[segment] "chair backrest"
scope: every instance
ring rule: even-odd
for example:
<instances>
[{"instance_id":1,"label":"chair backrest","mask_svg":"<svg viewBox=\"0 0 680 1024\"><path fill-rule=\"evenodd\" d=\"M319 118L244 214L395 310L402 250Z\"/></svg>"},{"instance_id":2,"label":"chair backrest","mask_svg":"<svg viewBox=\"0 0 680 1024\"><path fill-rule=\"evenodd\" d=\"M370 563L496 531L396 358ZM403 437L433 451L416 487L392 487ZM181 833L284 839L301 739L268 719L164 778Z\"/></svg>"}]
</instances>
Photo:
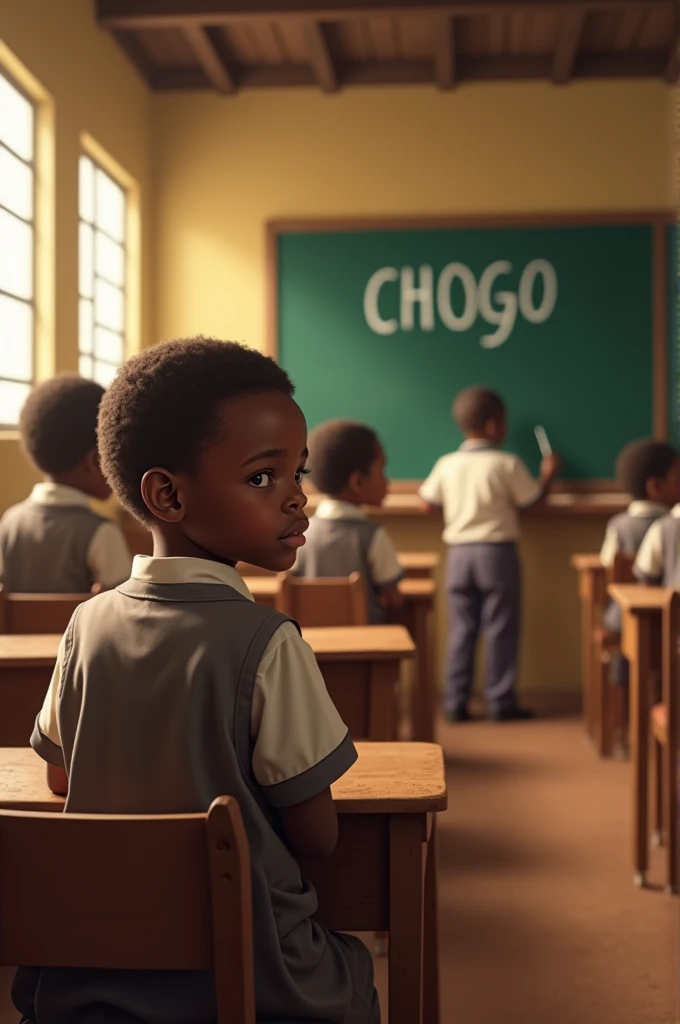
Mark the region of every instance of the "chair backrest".
<instances>
[{"instance_id":1,"label":"chair backrest","mask_svg":"<svg viewBox=\"0 0 680 1024\"><path fill-rule=\"evenodd\" d=\"M255 1024L250 866L248 846L238 805L232 797L218 797L206 814L162 816L116 816L0 811L0 963L6 965L155 970L215 970L218 1024Z\"/></svg>"},{"instance_id":2,"label":"chair backrest","mask_svg":"<svg viewBox=\"0 0 680 1024\"><path fill-rule=\"evenodd\" d=\"M302 626L313 627L356 625L368 625L367 601L364 580L358 572L346 577L302 578L284 574L280 575L280 588L276 598L276 609L298 621Z\"/></svg>"},{"instance_id":3,"label":"chair backrest","mask_svg":"<svg viewBox=\"0 0 680 1024\"><path fill-rule=\"evenodd\" d=\"M623 552L616 552L613 562L608 572L608 583L628 584L638 582L633 571L635 556L622 553Z\"/></svg>"},{"instance_id":4,"label":"chair backrest","mask_svg":"<svg viewBox=\"0 0 680 1024\"><path fill-rule=\"evenodd\" d=\"M77 594L55 594L9 593L0 584L0 633L29 634L48 634L64 632L76 607L91 597L91 593Z\"/></svg>"}]
</instances>

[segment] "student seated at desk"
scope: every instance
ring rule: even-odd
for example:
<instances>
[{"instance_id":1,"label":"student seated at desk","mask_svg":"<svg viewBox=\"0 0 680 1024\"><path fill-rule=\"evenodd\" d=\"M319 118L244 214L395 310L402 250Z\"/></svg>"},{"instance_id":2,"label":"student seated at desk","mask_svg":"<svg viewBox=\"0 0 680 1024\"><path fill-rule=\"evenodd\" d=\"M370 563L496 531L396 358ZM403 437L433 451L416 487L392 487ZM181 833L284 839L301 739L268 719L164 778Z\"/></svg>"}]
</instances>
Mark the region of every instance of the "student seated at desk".
<instances>
[{"instance_id":1,"label":"student seated at desk","mask_svg":"<svg viewBox=\"0 0 680 1024\"><path fill-rule=\"evenodd\" d=\"M676 504L669 513L655 520L649 528L640 546L635 560L634 571L636 578L644 583L666 587L674 586L680 557L680 504Z\"/></svg>"},{"instance_id":2,"label":"student seated at desk","mask_svg":"<svg viewBox=\"0 0 680 1024\"><path fill-rule=\"evenodd\" d=\"M600 556L603 566L608 569L612 566L617 551L634 557L638 553L649 530L663 518L667 518L668 508L680 499L680 458L675 449L665 443L650 439L633 442L622 450L617 460L617 478L623 488L633 499L625 511L614 516L608 524ZM614 684L625 685L628 680L628 665L622 654L613 654L610 665L610 679ZM610 601L603 616L603 625L610 634L617 635L621 633L621 610L615 602Z\"/></svg>"},{"instance_id":3,"label":"student seated at desk","mask_svg":"<svg viewBox=\"0 0 680 1024\"><path fill-rule=\"evenodd\" d=\"M93 813L204 813L218 794L233 794L240 806L251 851L256 1005L259 1020L379 1024L380 1014L369 952L355 937L330 932L315 919L317 896L301 873L295 856L329 856L337 840L337 818L329 787L357 760L354 745L330 698L312 652L290 619L253 601L234 565L241 560L279 572L290 568L308 525L301 485L307 454L306 424L287 375L272 360L236 344L200 338L154 346L125 364L101 403L99 435L103 469L121 503L153 532L153 556L136 556L130 580L78 607L63 639L54 675L30 743L51 767L52 788L67 788L66 811ZM213 973L45 970L24 968L18 971L13 992L16 1007L36 1024L82 1020L111 1023L204 1024L215 1019Z\"/></svg>"},{"instance_id":4,"label":"student seated at desk","mask_svg":"<svg viewBox=\"0 0 680 1024\"><path fill-rule=\"evenodd\" d=\"M96 438L97 416L104 389L95 382L64 374L34 388L25 404L20 417L20 436L24 451L43 476L43 482L36 485L27 499L7 510L0 521L0 581L9 593L88 593L95 584L105 589L116 585L128 577L131 563L128 547L119 526L89 509L89 498L105 500L111 491L100 469Z\"/></svg>"},{"instance_id":5,"label":"student seated at desk","mask_svg":"<svg viewBox=\"0 0 680 1024\"><path fill-rule=\"evenodd\" d=\"M453 417L466 437L459 450L441 457L420 489L420 496L430 508L443 511L444 525L443 541L448 544L447 587L449 606L449 629L444 706L447 721L464 722L470 719L468 703L473 687L474 655L481 626L486 632L486 674L485 687L489 718L499 722L532 718L532 712L518 705L515 694L521 606L521 583L517 541L519 537L518 510L538 502L546 493L561 463L555 454L543 459L539 480L535 480L518 456L498 449L506 435L506 408L500 396L478 386L461 391L453 403Z\"/></svg>"},{"instance_id":6,"label":"student seated at desk","mask_svg":"<svg viewBox=\"0 0 680 1024\"><path fill-rule=\"evenodd\" d=\"M370 521L361 509L361 505L380 506L386 496L388 483L385 474L385 453L375 432L369 427L353 421L339 419L320 424L309 435L311 479L324 496L310 522L306 546L298 553L294 574L305 577L344 577L358 571L366 582L369 620L373 625L385 622L387 609L401 607L402 599L397 585L404 575L391 539L383 527Z\"/></svg>"}]
</instances>

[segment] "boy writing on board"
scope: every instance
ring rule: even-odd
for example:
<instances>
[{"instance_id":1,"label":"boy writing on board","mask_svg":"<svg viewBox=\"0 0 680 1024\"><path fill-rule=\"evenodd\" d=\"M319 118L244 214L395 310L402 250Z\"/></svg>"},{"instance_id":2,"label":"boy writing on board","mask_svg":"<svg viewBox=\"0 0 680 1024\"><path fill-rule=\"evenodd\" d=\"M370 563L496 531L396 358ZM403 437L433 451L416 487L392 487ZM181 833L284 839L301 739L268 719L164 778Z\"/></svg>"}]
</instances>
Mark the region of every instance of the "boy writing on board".
<instances>
[{"instance_id":1,"label":"boy writing on board","mask_svg":"<svg viewBox=\"0 0 680 1024\"><path fill-rule=\"evenodd\" d=\"M446 720L460 723L470 719L468 704L473 684L474 656L480 629L484 629L486 640L486 667L485 690L489 718L498 722L531 718L532 712L518 705L515 692L521 609L521 584L517 542L519 535L518 511L537 502L545 495L560 466L560 458L552 453L542 459L539 480L534 479L523 462L516 455L499 450L506 435L506 408L500 396L479 386L463 390L453 402L453 418L466 437L458 451L440 457L418 493L430 509L442 509L444 521L443 539L448 546L447 579L449 617L444 708Z\"/></svg>"}]
</instances>

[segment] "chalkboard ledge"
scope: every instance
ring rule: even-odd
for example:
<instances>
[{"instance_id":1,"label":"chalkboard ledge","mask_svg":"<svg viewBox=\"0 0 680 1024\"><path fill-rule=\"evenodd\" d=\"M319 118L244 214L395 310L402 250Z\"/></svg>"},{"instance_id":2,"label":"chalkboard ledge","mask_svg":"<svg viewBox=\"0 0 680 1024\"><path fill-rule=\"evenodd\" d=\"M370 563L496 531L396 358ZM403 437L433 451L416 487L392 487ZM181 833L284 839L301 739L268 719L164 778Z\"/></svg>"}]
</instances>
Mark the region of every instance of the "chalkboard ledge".
<instances>
[{"instance_id":1,"label":"chalkboard ledge","mask_svg":"<svg viewBox=\"0 0 680 1024\"><path fill-rule=\"evenodd\" d=\"M525 517L596 516L610 516L622 511L626 506L629 500L626 495L615 491L571 491L559 489L549 495L547 499L522 513ZM365 507L365 512L372 517L426 517L434 515L425 509L412 483L410 481L403 490L398 489L398 485L394 485L381 507ZM308 494L307 512L311 514L316 508L320 500L320 494L312 492Z\"/></svg>"}]
</instances>

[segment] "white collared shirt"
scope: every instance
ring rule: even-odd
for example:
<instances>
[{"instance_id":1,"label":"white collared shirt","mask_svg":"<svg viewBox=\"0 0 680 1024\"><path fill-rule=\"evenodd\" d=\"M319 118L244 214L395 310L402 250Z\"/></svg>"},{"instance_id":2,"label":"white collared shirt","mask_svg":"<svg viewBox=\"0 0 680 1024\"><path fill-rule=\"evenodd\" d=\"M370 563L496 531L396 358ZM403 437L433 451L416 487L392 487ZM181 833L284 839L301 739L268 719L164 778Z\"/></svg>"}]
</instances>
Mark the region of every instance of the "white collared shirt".
<instances>
[{"instance_id":1,"label":"white collared shirt","mask_svg":"<svg viewBox=\"0 0 680 1024\"><path fill-rule=\"evenodd\" d=\"M662 516L651 525L644 538L636 557L634 568L635 572L650 580L662 579L665 571L662 528L662 520L667 516ZM676 504L667 515L676 520L680 520L680 504Z\"/></svg>"},{"instance_id":2,"label":"white collared shirt","mask_svg":"<svg viewBox=\"0 0 680 1024\"><path fill-rule=\"evenodd\" d=\"M87 554L87 567L91 571L93 580L105 589L115 586L129 577L132 558L128 546L120 528L111 520L102 523L93 535ZM31 501L44 506L73 507L90 507L90 499L84 492L68 486L52 482L39 482L33 488L30 495ZM0 552L0 576L2 573L2 557Z\"/></svg>"},{"instance_id":3,"label":"white collared shirt","mask_svg":"<svg viewBox=\"0 0 680 1024\"><path fill-rule=\"evenodd\" d=\"M652 501L636 499L627 506L627 514L633 518L654 518L658 519L668 514L667 506ZM607 527L602 547L600 553L600 559L603 566L609 569L613 564L618 548L618 536L615 524L611 521ZM657 574L647 573L638 562L639 552L634 565L650 577ZM680 505L674 507L673 513L680 517ZM651 525L650 530L654 528L655 523ZM648 530L646 537L650 535Z\"/></svg>"},{"instance_id":4,"label":"white collared shirt","mask_svg":"<svg viewBox=\"0 0 680 1024\"><path fill-rule=\"evenodd\" d=\"M291 622L285 622L274 633L262 656L256 676L251 707L251 735L254 742L252 757L253 772L261 786L270 786L298 776L321 762L341 744L347 735L347 729L330 698L312 650ZM227 584L248 600L253 598L239 573L231 566L206 559L185 557L159 558L137 554L133 561L132 578L143 582L157 584ZM54 743L61 747L58 726L58 700L64 656L62 642L51 683L39 719L40 731Z\"/></svg>"},{"instance_id":5,"label":"white collared shirt","mask_svg":"<svg viewBox=\"0 0 680 1024\"><path fill-rule=\"evenodd\" d=\"M518 510L534 503L541 497L542 488L518 456L501 450L483 440L471 439L464 442L459 449L440 458L419 490L420 497L430 505L442 507L444 522L443 541L448 544L489 542L494 543L513 541L519 538L519 523Z\"/></svg>"}]
</instances>

